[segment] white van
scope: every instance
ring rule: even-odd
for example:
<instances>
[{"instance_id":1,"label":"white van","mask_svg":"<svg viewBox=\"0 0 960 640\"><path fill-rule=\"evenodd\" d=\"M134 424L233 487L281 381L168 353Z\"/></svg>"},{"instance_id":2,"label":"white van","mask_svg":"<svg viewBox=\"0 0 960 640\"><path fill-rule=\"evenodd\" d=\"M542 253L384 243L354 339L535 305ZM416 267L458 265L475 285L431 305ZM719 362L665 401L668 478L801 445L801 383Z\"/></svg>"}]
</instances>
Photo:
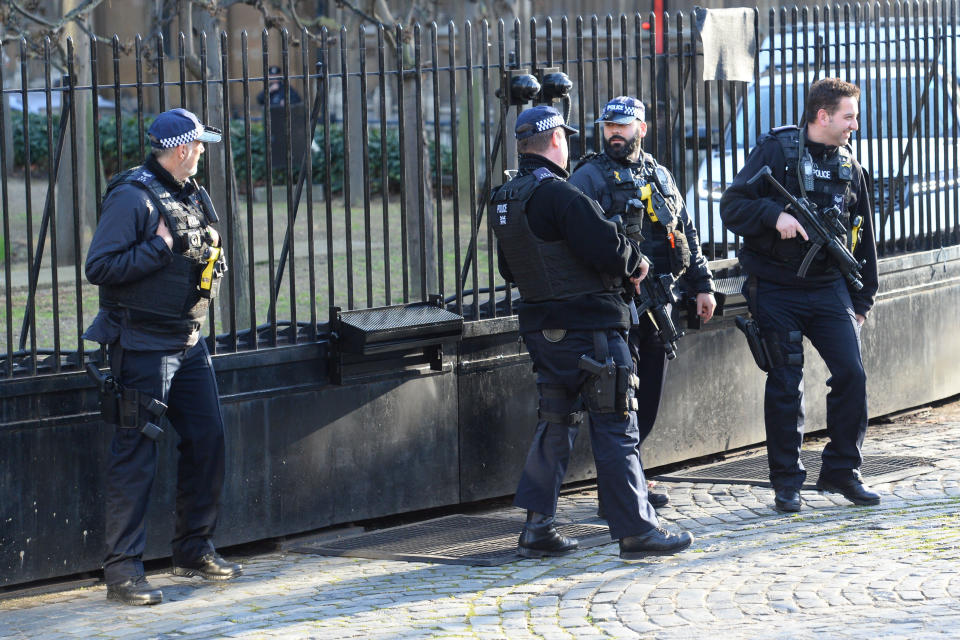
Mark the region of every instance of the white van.
<instances>
[{"instance_id":1,"label":"white van","mask_svg":"<svg viewBox=\"0 0 960 640\"><path fill-rule=\"evenodd\" d=\"M958 203L958 128L960 124L956 78L947 73L943 64L922 60L922 56L908 62L891 61L854 65L841 62L839 71L830 73L861 86L860 129L851 140L857 159L874 180L874 227L878 241L922 235L933 229L944 229ZM731 257L738 246L736 235L724 229L719 213L719 199L756 143L757 117L762 133L777 125L796 124L802 113L806 86L826 73L809 70L803 84L802 57L800 71L763 67L770 47L765 43L759 85L748 82L746 92L747 126L745 132L742 100L738 106L734 127L727 127L724 140L699 164L697 177L686 196L687 209L696 222L702 244L715 249L717 258ZM921 41L931 58L936 49L921 34ZM855 60L869 60L867 44ZM918 108L929 84L925 101L918 119ZM857 53L857 46L849 47L851 57ZM774 39L774 48L779 50L779 37ZM938 60L945 60L944 51L939 51ZM898 53L891 47L891 59Z\"/></svg>"}]
</instances>

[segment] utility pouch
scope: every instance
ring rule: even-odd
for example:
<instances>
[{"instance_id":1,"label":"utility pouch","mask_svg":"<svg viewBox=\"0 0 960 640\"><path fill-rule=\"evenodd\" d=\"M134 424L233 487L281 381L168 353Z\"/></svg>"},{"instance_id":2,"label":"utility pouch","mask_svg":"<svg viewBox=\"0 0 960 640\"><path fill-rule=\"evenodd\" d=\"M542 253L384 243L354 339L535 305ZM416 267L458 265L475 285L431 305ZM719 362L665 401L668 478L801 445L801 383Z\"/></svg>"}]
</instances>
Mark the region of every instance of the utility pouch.
<instances>
[{"instance_id":1,"label":"utility pouch","mask_svg":"<svg viewBox=\"0 0 960 640\"><path fill-rule=\"evenodd\" d=\"M799 353L794 353L786 354L785 360L785 364L789 366L802 366L804 362L802 349ZM792 331L788 333L787 343L794 344L802 344L802 331Z\"/></svg>"},{"instance_id":2,"label":"utility pouch","mask_svg":"<svg viewBox=\"0 0 960 640\"><path fill-rule=\"evenodd\" d=\"M143 436L155 441L164 431L163 426L170 424L165 415L167 405L153 397L134 389L123 389L121 402L122 412L120 426L126 428L138 428Z\"/></svg>"},{"instance_id":3,"label":"utility pouch","mask_svg":"<svg viewBox=\"0 0 960 640\"><path fill-rule=\"evenodd\" d=\"M625 414L631 411L637 411L638 407L638 402L635 396L631 391L639 388L639 378L633 372L632 367L626 366L619 366L617 369L617 387L615 401L617 412Z\"/></svg>"},{"instance_id":4,"label":"utility pouch","mask_svg":"<svg viewBox=\"0 0 960 640\"><path fill-rule=\"evenodd\" d=\"M691 261L691 253L688 240L685 234L679 228L668 232L667 237L667 248L672 272L674 276L678 277L683 274L690 265Z\"/></svg>"}]
</instances>

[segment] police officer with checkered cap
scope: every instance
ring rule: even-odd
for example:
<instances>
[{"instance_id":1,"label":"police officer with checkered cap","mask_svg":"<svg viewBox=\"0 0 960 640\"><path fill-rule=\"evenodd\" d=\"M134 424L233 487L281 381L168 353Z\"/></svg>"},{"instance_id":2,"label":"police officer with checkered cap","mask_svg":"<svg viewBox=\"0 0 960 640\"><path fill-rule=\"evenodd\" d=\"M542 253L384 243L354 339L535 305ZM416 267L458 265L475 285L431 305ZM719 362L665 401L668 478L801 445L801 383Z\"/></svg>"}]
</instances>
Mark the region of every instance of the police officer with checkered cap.
<instances>
[{"instance_id":1,"label":"police officer with checkered cap","mask_svg":"<svg viewBox=\"0 0 960 640\"><path fill-rule=\"evenodd\" d=\"M609 505L608 520L611 537L620 541L622 559L632 559L655 553L673 553L691 545L690 533L672 534L662 529L647 499L646 482L635 448L638 443L632 384L632 365L626 339L631 317L624 296L627 284L633 291L649 267L636 243L621 234L615 224L605 219L598 205L567 181L568 135L577 133L552 106L536 106L519 114L515 128L519 158L518 175L494 191L490 201L492 225L497 236L499 273L519 290L518 316L520 332L535 366L539 396L539 420L516 493L515 504L528 512L518 543L518 553L525 557L561 556L578 548L576 540L560 534L555 523L557 500L583 410L588 411L600 493ZM615 376L602 377L605 370L616 371Z\"/></svg>"},{"instance_id":2,"label":"police officer with checkered cap","mask_svg":"<svg viewBox=\"0 0 960 640\"><path fill-rule=\"evenodd\" d=\"M670 172L640 147L647 132L644 102L629 96L618 96L608 102L596 122L602 125L603 152L583 157L569 180L586 194L598 202L608 217L620 216L626 228L640 243L641 250L653 260L655 274L672 273L680 277L679 284L688 295L696 300L697 313L703 321L710 321L717 303L712 293L713 284L712 275L702 254L696 228L686 209L681 195ZM640 408L637 413L641 444L653 429L664 392L663 386L667 364L667 356L649 316L639 318L630 331L630 344L640 380L637 396ZM655 219L656 215L627 206L629 201L638 197L638 179L659 192L670 210L670 221ZM650 492L650 502L659 508L670 500L666 493Z\"/></svg>"},{"instance_id":3,"label":"police officer with checkered cap","mask_svg":"<svg viewBox=\"0 0 960 640\"><path fill-rule=\"evenodd\" d=\"M242 567L217 555L211 541L218 517L225 467L224 427L215 377L206 343L199 334L225 267L220 236L212 225L218 220L206 191L193 180L206 143L218 143L222 136L218 129L201 123L195 114L180 108L160 113L146 131L152 150L143 163L112 178L103 200L102 213L87 256L85 271L88 280L100 288L100 310L83 338L108 346L112 374L122 390L119 402L115 395L102 396L104 420L115 427L105 477L105 531L107 551L103 567L108 599L132 605L152 605L161 602L163 593L146 582L142 559L146 541L146 516L149 496L158 462L158 442L178 436L180 459L177 478L175 535L172 542L174 574L224 581L242 574Z\"/></svg>"}]
</instances>

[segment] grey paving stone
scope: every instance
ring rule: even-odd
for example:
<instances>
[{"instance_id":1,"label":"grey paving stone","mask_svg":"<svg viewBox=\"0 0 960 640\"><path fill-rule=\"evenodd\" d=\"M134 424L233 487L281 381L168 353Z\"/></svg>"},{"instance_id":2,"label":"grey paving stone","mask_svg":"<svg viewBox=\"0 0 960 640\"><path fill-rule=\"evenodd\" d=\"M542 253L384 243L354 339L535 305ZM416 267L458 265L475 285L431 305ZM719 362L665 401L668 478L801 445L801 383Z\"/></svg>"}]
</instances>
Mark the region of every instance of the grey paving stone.
<instances>
[{"instance_id":1,"label":"grey paving stone","mask_svg":"<svg viewBox=\"0 0 960 640\"><path fill-rule=\"evenodd\" d=\"M960 420L934 424L924 422L871 427L865 445L866 453L906 453L940 458L936 468L890 483L873 483L885 496L878 507L855 508L839 496L803 491L803 512L788 517L771 511L772 493L768 488L715 484L665 483L672 502L660 515L668 528L692 528L699 539L693 549L677 556L626 563L619 560L615 544L580 551L564 558L525 560L498 567L466 567L273 553L243 558L247 574L239 581L215 585L161 574L150 578L168 594L163 606L140 609L106 602L102 587L0 602L0 638L175 638L208 637L253 638L589 638L787 638L945 638L960 626L960 454ZM592 518L596 503L595 492L587 487L562 498L558 513L570 520ZM512 507L492 513L522 519L522 512Z\"/></svg>"}]
</instances>

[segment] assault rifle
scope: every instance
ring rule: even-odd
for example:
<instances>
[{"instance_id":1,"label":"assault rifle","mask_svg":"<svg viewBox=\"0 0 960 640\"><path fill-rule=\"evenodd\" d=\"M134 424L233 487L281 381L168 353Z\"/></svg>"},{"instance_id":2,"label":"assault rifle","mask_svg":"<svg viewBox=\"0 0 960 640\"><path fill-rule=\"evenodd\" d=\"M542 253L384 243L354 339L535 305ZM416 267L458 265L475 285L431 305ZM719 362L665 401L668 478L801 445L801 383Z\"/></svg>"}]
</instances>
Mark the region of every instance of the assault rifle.
<instances>
[{"instance_id":1,"label":"assault rifle","mask_svg":"<svg viewBox=\"0 0 960 640\"><path fill-rule=\"evenodd\" d=\"M677 356L676 343L685 333L677 329L672 319L668 305L673 305L679 302L680 298L676 288L676 277L671 274L654 275L652 263L648 274L639 284L639 294L635 293L632 284L624 280L625 287L633 297L636 304L638 315L647 314L664 348L668 359L672 360ZM625 233L623 218L620 214L608 219L616 224L619 231Z\"/></svg>"},{"instance_id":2,"label":"assault rifle","mask_svg":"<svg viewBox=\"0 0 960 640\"><path fill-rule=\"evenodd\" d=\"M839 209L833 206L819 213L814 204L805 199L798 200L791 194L773 176L769 166L763 166L746 184L753 184L762 177L789 202L788 211L797 217L805 230L812 245L803 260L797 273L797 277L804 278L814 258L823 248L836 264L847 281L856 291L863 288L861 271L866 261L858 261L838 237L844 237L847 231L839 220Z\"/></svg>"},{"instance_id":3,"label":"assault rifle","mask_svg":"<svg viewBox=\"0 0 960 640\"><path fill-rule=\"evenodd\" d=\"M671 274L655 275L651 273L639 283L639 293L636 297L637 308L638 314L647 314L670 361L677 356L676 344L679 339L685 335L683 331L678 330L671 317L669 305L676 305L680 299L676 287L676 278Z\"/></svg>"}]
</instances>

